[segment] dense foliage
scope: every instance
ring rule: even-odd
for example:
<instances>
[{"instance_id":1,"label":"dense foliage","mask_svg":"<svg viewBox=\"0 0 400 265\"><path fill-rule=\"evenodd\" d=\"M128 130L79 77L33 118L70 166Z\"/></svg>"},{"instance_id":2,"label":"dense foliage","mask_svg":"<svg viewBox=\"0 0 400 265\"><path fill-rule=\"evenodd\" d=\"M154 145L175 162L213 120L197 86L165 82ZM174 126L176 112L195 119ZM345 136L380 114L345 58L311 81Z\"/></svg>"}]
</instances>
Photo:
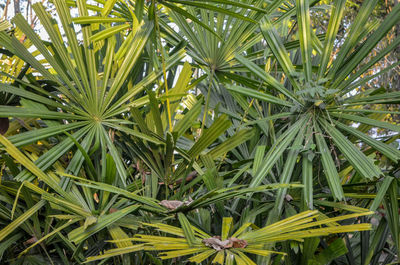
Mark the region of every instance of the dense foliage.
<instances>
[{"instance_id":1,"label":"dense foliage","mask_svg":"<svg viewBox=\"0 0 400 265\"><path fill-rule=\"evenodd\" d=\"M0 264L213 264L361 264L386 264L397 262L400 253L399 178L400 89L397 85L399 36L400 4L389 6L390 11L384 13L382 1L256 0L127 0L53 0L46 6L28 1L29 23L21 13L0 22Z\"/></svg>"}]
</instances>

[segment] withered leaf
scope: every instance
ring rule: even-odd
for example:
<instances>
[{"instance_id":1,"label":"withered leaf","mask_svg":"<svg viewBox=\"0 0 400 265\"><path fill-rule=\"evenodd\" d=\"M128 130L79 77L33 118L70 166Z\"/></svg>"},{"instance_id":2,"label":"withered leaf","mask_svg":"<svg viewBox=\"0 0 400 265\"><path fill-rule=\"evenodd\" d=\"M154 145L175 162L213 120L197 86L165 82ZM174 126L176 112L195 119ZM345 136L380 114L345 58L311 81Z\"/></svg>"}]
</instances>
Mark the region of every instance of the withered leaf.
<instances>
[{"instance_id":1,"label":"withered leaf","mask_svg":"<svg viewBox=\"0 0 400 265\"><path fill-rule=\"evenodd\" d=\"M185 206L191 205L189 204L193 201L190 197L189 199L184 201L174 200L162 200L159 204L171 210L174 210L182 206L183 205L187 205Z\"/></svg>"},{"instance_id":2,"label":"withered leaf","mask_svg":"<svg viewBox=\"0 0 400 265\"><path fill-rule=\"evenodd\" d=\"M176 200L162 200L159 204L171 210L174 210L178 208L184 204L182 201Z\"/></svg>"},{"instance_id":3,"label":"withered leaf","mask_svg":"<svg viewBox=\"0 0 400 265\"><path fill-rule=\"evenodd\" d=\"M203 238L202 243L206 246L214 249L218 251L225 249L234 248L244 248L248 245L246 240L243 240L233 237L226 240L221 240L221 236L213 236L215 237L204 239Z\"/></svg>"}]
</instances>

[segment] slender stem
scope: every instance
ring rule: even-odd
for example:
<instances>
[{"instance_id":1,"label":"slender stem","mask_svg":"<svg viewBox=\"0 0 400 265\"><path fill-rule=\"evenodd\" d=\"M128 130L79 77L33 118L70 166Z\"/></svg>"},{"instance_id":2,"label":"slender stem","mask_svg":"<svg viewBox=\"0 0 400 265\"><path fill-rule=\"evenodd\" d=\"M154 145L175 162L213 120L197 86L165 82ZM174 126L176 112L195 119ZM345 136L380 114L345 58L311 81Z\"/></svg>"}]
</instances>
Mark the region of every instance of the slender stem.
<instances>
[{"instance_id":1,"label":"slender stem","mask_svg":"<svg viewBox=\"0 0 400 265\"><path fill-rule=\"evenodd\" d=\"M209 102L211 91L213 79L214 73L214 68L212 68L211 71L210 79L209 84L207 95L204 111L202 123L201 127L200 136L201 137L203 135L204 127L206 120L208 109Z\"/></svg>"},{"instance_id":2,"label":"slender stem","mask_svg":"<svg viewBox=\"0 0 400 265\"><path fill-rule=\"evenodd\" d=\"M238 128L243 124L246 117L255 100L254 97L249 104L247 108L244 113L244 114L239 124L239 126L235 129L235 133L237 133L239 129ZM228 152L225 152L217 168L217 172L219 172L220 168L221 168L222 164L226 158Z\"/></svg>"},{"instance_id":3,"label":"slender stem","mask_svg":"<svg viewBox=\"0 0 400 265\"><path fill-rule=\"evenodd\" d=\"M170 100L168 95L169 93L167 81L166 69L165 60L165 53L164 48L162 44L161 39L160 29L158 21L158 17L155 13L155 21L156 27L161 53L161 57L163 73L164 82L166 98L167 108L167 112L169 128L169 131L172 132L172 123L170 105Z\"/></svg>"}]
</instances>

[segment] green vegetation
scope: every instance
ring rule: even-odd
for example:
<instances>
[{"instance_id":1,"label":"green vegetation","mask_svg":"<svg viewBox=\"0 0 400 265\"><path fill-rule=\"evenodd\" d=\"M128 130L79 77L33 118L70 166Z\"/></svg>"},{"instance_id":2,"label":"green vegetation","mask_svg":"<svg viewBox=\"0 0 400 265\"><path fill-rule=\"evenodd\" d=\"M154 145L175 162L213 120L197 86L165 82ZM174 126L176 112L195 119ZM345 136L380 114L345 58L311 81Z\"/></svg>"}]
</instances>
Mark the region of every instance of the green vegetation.
<instances>
[{"instance_id":1,"label":"green vegetation","mask_svg":"<svg viewBox=\"0 0 400 265\"><path fill-rule=\"evenodd\" d=\"M400 254L399 176L400 91L396 86L399 61L396 49L400 44L400 4L390 6L390 11L382 13L382 1L256 0L128 0L52 0L47 9L42 3L27 3L38 22L28 22L21 12L0 24L0 264L7 264L219 264L234 265L272 264L301 265L343 264L359 265L396 263Z\"/></svg>"}]
</instances>

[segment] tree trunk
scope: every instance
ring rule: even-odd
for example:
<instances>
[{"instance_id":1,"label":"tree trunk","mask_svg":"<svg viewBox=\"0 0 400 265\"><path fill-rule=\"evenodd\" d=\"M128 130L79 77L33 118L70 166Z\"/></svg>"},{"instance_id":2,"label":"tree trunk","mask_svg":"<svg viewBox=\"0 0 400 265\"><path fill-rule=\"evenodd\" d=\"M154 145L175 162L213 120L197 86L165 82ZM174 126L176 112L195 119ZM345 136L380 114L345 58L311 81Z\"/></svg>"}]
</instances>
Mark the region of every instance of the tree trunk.
<instances>
[{"instance_id":1,"label":"tree trunk","mask_svg":"<svg viewBox=\"0 0 400 265\"><path fill-rule=\"evenodd\" d=\"M19 13L21 13L20 2L20 0L14 0L14 11L15 15Z\"/></svg>"}]
</instances>

